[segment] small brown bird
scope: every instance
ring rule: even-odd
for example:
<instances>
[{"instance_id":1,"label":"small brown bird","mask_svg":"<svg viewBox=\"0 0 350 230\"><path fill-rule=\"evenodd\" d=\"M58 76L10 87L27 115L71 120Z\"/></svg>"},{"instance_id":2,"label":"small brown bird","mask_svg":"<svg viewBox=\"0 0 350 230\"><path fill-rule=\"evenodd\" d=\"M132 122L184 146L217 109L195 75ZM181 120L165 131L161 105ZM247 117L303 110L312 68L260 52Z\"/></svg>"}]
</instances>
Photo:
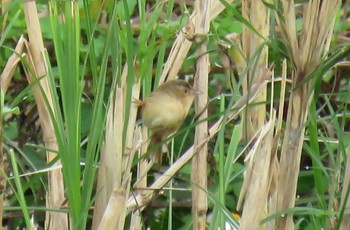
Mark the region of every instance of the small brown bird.
<instances>
[{"instance_id":1,"label":"small brown bird","mask_svg":"<svg viewBox=\"0 0 350 230\"><path fill-rule=\"evenodd\" d=\"M151 142L150 146L152 147L158 145L165 138L176 131L182 124L186 117L193 102L195 93L191 85L187 82L183 80L171 80L161 85L148 96L145 100L136 102L136 104L142 108L142 120L144 125L152 131ZM162 161L162 148L160 147L155 150L153 159L154 163L161 165Z\"/></svg>"}]
</instances>

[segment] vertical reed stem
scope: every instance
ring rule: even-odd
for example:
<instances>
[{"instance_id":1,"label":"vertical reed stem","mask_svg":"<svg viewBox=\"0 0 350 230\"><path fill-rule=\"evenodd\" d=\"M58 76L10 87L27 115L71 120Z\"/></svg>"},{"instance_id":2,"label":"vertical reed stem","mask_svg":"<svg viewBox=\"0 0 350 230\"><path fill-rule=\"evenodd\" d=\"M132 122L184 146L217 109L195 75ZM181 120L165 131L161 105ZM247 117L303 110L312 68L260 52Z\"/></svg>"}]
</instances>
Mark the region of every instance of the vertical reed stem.
<instances>
[{"instance_id":1,"label":"vertical reed stem","mask_svg":"<svg viewBox=\"0 0 350 230\"><path fill-rule=\"evenodd\" d=\"M31 76L31 71L27 72L28 80L30 83L35 82L38 78L43 77L33 88L33 92L37 107L43 132L43 136L45 147L54 151L58 150L54 129L53 128L48 106L52 108L52 104L51 89L50 89L47 77L47 71L44 58L43 57L45 50L41 33L40 25L35 1L24 1L24 7L29 39L29 47L32 60L32 65L35 75L36 76ZM48 177L48 190L46 202L47 208L58 208L64 200L64 193L63 176L60 170L54 170L49 172ZM68 222L66 214L57 212L46 212L46 220L45 224L47 229L68 229ZM47 151L47 162L49 163L56 157L56 153ZM60 164L59 160L54 164ZM45 103L45 97L46 99L48 103Z\"/></svg>"},{"instance_id":2,"label":"vertical reed stem","mask_svg":"<svg viewBox=\"0 0 350 230\"><path fill-rule=\"evenodd\" d=\"M193 158L192 163L192 172L191 177L193 188L192 192L193 200L192 206L193 224L193 229L197 230L206 229L207 198L206 196L207 184L207 144L201 145L208 137L208 122L201 122L196 127L196 133L194 147L196 154ZM208 113L206 107L207 103L208 93L209 55L207 53L207 35L209 31L211 0L199 0L195 2L195 10L198 16L196 22L196 35L202 36L203 39L197 51L197 58L195 84L195 89L204 93L202 94L196 94L195 103L196 114L201 114L198 119L203 120L207 119Z\"/></svg>"}]
</instances>

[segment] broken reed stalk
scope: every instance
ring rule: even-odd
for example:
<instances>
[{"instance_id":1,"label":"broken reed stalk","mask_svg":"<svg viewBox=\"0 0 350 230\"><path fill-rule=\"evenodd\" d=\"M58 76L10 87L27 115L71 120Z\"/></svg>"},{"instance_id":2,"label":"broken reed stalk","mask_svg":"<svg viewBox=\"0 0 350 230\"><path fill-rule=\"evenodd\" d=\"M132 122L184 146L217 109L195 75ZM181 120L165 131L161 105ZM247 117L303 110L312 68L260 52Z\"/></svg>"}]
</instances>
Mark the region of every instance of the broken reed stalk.
<instances>
[{"instance_id":1,"label":"broken reed stalk","mask_svg":"<svg viewBox=\"0 0 350 230\"><path fill-rule=\"evenodd\" d=\"M280 108L278 112L278 116L276 124L274 140L273 141L273 148L271 151L272 156L270 166L270 178L269 191L267 199L268 199L267 210L267 216L277 213L276 207L277 209L277 197L278 193L277 189L279 169L279 162L278 155L279 147L278 147L281 143L282 126L283 122L284 112L283 107L284 109L286 91L287 75L287 64L286 60L283 60L282 65L281 88L278 108ZM266 224L266 230L276 230L276 224L273 219ZM271 94L271 100L274 98ZM273 105L273 100L270 104ZM271 88L274 89L273 85Z\"/></svg>"},{"instance_id":2,"label":"broken reed stalk","mask_svg":"<svg viewBox=\"0 0 350 230\"><path fill-rule=\"evenodd\" d=\"M142 140L140 128L137 128L135 132L132 149L126 153L127 157L124 162L124 171L121 180L119 188L115 189L111 192L109 200L104 212L102 219L97 229L105 230L124 229L125 222L125 218L127 215L127 209L126 203L129 196L130 191L131 177L131 173L132 161L137 150L141 148Z\"/></svg>"},{"instance_id":3,"label":"broken reed stalk","mask_svg":"<svg viewBox=\"0 0 350 230\"><path fill-rule=\"evenodd\" d=\"M239 197L237 206L237 210L241 210L241 206L244 199L244 204L240 224L240 229L244 230L255 229L264 229L268 226L260 226L261 220L265 218L270 212L270 202L275 190L273 185L276 184L277 172L276 167L277 163L276 150L277 142L275 125L276 123L276 112L271 106L270 110L270 120L261 127L255 135L258 134L258 138L254 138L249 141L255 144L254 145L247 155L245 161L246 169L246 173ZM264 71L264 78L271 75L272 71ZM272 84L271 89L273 89L274 79L272 79L271 84ZM273 104L273 98L271 95L271 105Z\"/></svg>"},{"instance_id":4,"label":"broken reed stalk","mask_svg":"<svg viewBox=\"0 0 350 230\"><path fill-rule=\"evenodd\" d=\"M240 229L244 230L266 228L260 225L261 220L266 216L267 212L268 196L270 184L271 173L274 173L272 164L273 162L273 157L274 127L276 114L274 110L271 116L270 121L261 128L259 136L255 142L254 146L248 154L245 160L246 172L239 199L238 204L239 207L243 199L245 200L240 224Z\"/></svg>"},{"instance_id":5,"label":"broken reed stalk","mask_svg":"<svg viewBox=\"0 0 350 230\"><path fill-rule=\"evenodd\" d=\"M101 152L97 181L97 196L94 209L93 224L93 229L98 229L109 199L112 194L113 189L120 188L121 179L123 170L122 163L122 130L119 125L123 123L123 107L124 105L122 89L120 88L116 88L111 91L108 108L105 129L106 127L105 138Z\"/></svg>"},{"instance_id":6,"label":"broken reed stalk","mask_svg":"<svg viewBox=\"0 0 350 230\"><path fill-rule=\"evenodd\" d=\"M265 87L253 102L261 105L249 106L242 115L242 119L244 126L244 130L243 139L247 142L253 138L260 129L260 135L249 154L253 156L245 163L247 172L241 191L237 208L239 210L244 198L244 203L240 225L240 229L256 229L261 228L260 221L266 216L268 207L268 199L271 179L276 172L274 166L277 160L273 151L274 128L275 118L272 113L269 123L264 124L266 115L266 89ZM260 81L268 76L268 48L265 44L265 39L269 36L270 22L270 15L269 10L262 1L242 0L242 14L256 31L254 31L246 26L243 27L242 39L240 41L234 34L229 37L236 44L232 47L233 51L232 55L237 67L237 70L243 83L242 85L244 93L252 93L251 88L254 83Z\"/></svg>"},{"instance_id":7,"label":"broken reed stalk","mask_svg":"<svg viewBox=\"0 0 350 230\"><path fill-rule=\"evenodd\" d=\"M43 140L46 148L54 151L53 152L49 151L46 154L48 164L56 157L55 151L58 150L56 138L49 112L52 108L53 102L52 104L51 90L48 82L46 64L44 58L45 49L43 43L38 15L35 1L24 1L24 9L29 39L28 59L33 71L26 70L26 73L29 83L36 82L40 77L41 79L36 83L34 83L33 92L34 97L37 107L43 134ZM46 197L46 204L48 208L59 208L64 200L64 193L63 176L61 170L54 170L49 172L48 177L48 191ZM66 214L57 212L47 212L45 224L46 228L53 229L69 228ZM55 165L60 164L60 161L56 161Z\"/></svg>"},{"instance_id":8,"label":"broken reed stalk","mask_svg":"<svg viewBox=\"0 0 350 230\"><path fill-rule=\"evenodd\" d=\"M15 48L15 52L11 55L6 64L6 65L1 74L0 81L1 92L0 93L0 102L5 99L1 97L4 97L6 93L18 64L20 62L22 53L27 41L25 40L23 36L21 36L17 43L17 44ZM3 157L5 156L3 155L2 136L3 132L2 127L2 116L1 114L2 112L0 107L0 223L2 223L3 215L3 208L4 204L3 203L4 193L6 186L6 177L4 167Z\"/></svg>"},{"instance_id":9,"label":"broken reed stalk","mask_svg":"<svg viewBox=\"0 0 350 230\"><path fill-rule=\"evenodd\" d=\"M286 209L294 207L301 154L308 108L310 99L313 92L313 79L304 80L313 72L317 69L324 55L328 50L333 29L335 16L340 4L340 0L315 0L304 4L303 20L303 24L299 40L297 39L296 20L294 1L280 0L283 12L284 18L277 18L283 32L283 38L285 43L288 48L294 69L292 73L292 90L289 102L285 133L281 152L279 180L277 187L278 192L277 199L277 211L282 211ZM289 214L279 218L276 221L276 229L293 229L293 215Z\"/></svg>"},{"instance_id":10,"label":"broken reed stalk","mask_svg":"<svg viewBox=\"0 0 350 230\"><path fill-rule=\"evenodd\" d=\"M133 138L135 133L134 128L136 123L137 113L137 107L132 104L127 105L126 101L127 87L127 74L128 67L126 64L123 70L121 84L120 86L115 84L114 89L111 91L106 122L106 131L104 144L101 153L101 157L98 175L97 195L94 212L93 223L93 229L104 229L107 225L109 229L123 229L126 209L126 203L118 203L119 209L113 209L113 200L118 200L118 202L126 202L129 196L130 184L131 163L134 154L129 151L135 149L135 142ZM137 79L132 88L132 99L138 99L140 92L140 81ZM128 122L125 147L123 150L123 130L120 124L124 124L124 122ZM125 113L126 107L131 105L129 117L125 120ZM140 135L135 135L141 139Z\"/></svg>"},{"instance_id":11,"label":"broken reed stalk","mask_svg":"<svg viewBox=\"0 0 350 230\"><path fill-rule=\"evenodd\" d=\"M13 76L18 64L21 60L22 51L27 44L27 40L22 35L18 41L16 46L15 48L15 52L11 55L6 64L6 65L1 74L0 83L1 88L4 94L5 94L8 88L13 77Z\"/></svg>"},{"instance_id":12,"label":"broken reed stalk","mask_svg":"<svg viewBox=\"0 0 350 230\"><path fill-rule=\"evenodd\" d=\"M192 205L193 229L197 230L206 229L206 218L208 205L207 202L207 158L208 148L206 140L208 139L208 122L206 121L198 124L195 129L194 150L195 154L192 160L192 171L191 175L192 193ZM200 91L202 94L196 94L195 99L195 106L196 114L199 115L198 120L206 120L208 116L207 104L208 102L208 90L209 60L209 54L207 53L208 37L210 22L211 0L196 0L194 11L197 16L195 23L195 36L199 36L202 40L199 41L200 45L196 53L197 55L196 71L194 85L195 90Z\"/></svg>"},{"instance_id":13,"label":"broken reed stalk","mask_svg":"<svg viewBox=\"0 0 350 230\"><path fill-rule=\"evenodd\" d=\"M134 189L139 190L137 189L147 188L147 175L149 171L154 164L154 162L148 162L148 161L147 157L144 157L147 152L148 146L148 142L144 141L141 147L138 151L138 158L143 160L138 164L137 169L137 179L135 183L134 184ZM130 230L133 230L142 229L142 218L143 220L142 214L140 210L134 210L131 215L130 228ZM142 131L140 136L142 137L141 140L147 140L148 134L147 136L148 130L146 126L142 127Z\"/></svg>"},{"instance_id":14,"label":"broken reed stalk","mask_svg":"<svg viewBox=\"0 0 350 230\"><path fill-rule=\"evenodd\" d=\"M244 55L246 62L236 63L239 65L244 65L237 68L246 71L247 67L249 69L244 76L241 71L240 76L243 80L243 92L249 92L251 85L264 77L264 70L268 68L268 48L266 44L262 49L260 47L264 44L264 40L269 36L270 22L270 17L269 10L262 1L248 0L242 0L242 14L247 19L260 35L260 36L246 26L243 27L242 42L243 55ZM266 110L265 106L266 96L266 89L258 97L254 103L260 103L262 104L247 108L247 111L243 115L243 120L245 125L243 138L247 141L251 139L260 128L264 125ZM249 60L250 66L247 65ZM265 2L270 2L269 0Z\"/></svg>"}]
</instances>

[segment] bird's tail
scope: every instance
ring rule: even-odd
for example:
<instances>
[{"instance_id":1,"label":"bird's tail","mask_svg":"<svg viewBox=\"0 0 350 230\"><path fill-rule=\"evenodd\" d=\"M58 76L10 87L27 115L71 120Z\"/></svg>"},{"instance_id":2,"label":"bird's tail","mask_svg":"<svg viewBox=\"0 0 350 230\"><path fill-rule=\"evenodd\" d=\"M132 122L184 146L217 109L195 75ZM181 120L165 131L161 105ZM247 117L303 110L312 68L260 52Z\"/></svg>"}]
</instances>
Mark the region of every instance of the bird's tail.
<instances>
[{"instance_id":1,"label":"bird's tail","mask_svg":"<svg viewBox=\"0 0 350 230\"><path fill-rule=\"evenodd\" d=\"M161 141L162 143L162 135L160 135L156 133L152 135L151 140L150 147L153 148L153 152L152 154L153 158L153 162L157 165L162 165L162 159L163 151Z\"/></svg>"}]
</instances>

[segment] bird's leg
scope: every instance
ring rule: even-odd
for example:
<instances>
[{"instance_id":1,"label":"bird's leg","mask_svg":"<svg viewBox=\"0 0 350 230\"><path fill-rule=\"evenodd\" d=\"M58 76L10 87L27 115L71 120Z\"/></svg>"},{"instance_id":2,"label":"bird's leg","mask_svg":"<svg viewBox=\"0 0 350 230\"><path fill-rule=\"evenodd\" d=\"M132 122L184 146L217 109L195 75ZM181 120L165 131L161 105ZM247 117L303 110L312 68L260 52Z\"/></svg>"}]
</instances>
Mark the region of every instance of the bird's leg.
<instances>
[{"instance_id":1,"label":"bird's leg","mask_svg":"<svg viewBox=\"0 0 350 230\"><path fill-rule=\"evenodd\" d=\"M170 158L170 153L168 143L164 143L163 145L162 152L164 153L165 152L167 156L168 162Z\"/></svg>"}]
</instances>

